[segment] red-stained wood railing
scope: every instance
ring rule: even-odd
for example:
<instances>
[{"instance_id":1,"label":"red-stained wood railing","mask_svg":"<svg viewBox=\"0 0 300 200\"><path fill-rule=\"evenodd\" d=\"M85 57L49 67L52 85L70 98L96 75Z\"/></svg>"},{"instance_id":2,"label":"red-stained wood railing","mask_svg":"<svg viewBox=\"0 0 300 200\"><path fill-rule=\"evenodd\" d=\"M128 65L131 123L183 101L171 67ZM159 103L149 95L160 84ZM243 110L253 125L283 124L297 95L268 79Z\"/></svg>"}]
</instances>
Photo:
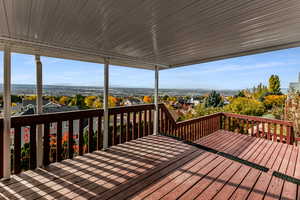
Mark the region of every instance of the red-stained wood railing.
<instances>
[{"instance_id":1,"label":"red-stained wood railing","mask_svg":"<svg viewBox=\"0 0 300 200\"><path fill-rule=\"evenodd\" d=\"M195 141L216 131L220 129L221 127L221 121L222 113L219 113L201 117L196 118L179 122L175 122L171 114L168 110L164 105L160 105L159 109L160 117L160 122L159 127L160 132L171 136L174 136L187 141Z\"/></svg>"},{"instance_id":2,"label":"red-stained wood railing","mask_svg":"<svg viewBox=\"0 0 300 200\"><path fill-rule=\"evenodd\" d=\"M299 138L294 138L293 123L289 121L278 120L252 116L243 115L228 113L218 113L211 115L205 116L184 121L176 123L171 114L165 106L166 105L160 105L160 132L168 135L175 136L187 141L195 141L220 129L251 135L251 136L263 138L279 142L290 144L294 144L295 141L300 140Z\"/></svg>"},{"instance_id":3,"label":"red-stained wood railing","mask_svg":"<svg viewBox=\"0 0 300 200\"><path fill-rule=\"evenodd\" d=\"M12 117L11 122L12 131L11 134L13 138L12 145L12 172L17 173L27 169L33 169L37 167L37 148L36 139L37 131L36 126L43 125L43 165L48 165L52 162L58 162L64 159L72 158L76 155L80 155L102 149L103 141L103 109L91 109L89 110L73 111L69 112L53 113ZM143 105L124 107L109 108L109 146L115 145L145 136L153 133L153 126L154 104ZM0 166L3 166L3 154L2 150L3 144L3 119L0 119ZM25 129L30 131L28 132L29 142L24 145L24 141ZM24 151L26 147L28 152L24 157ZM2 176L2 170L0 170L0 179ZM26 162L26 167L23 166Z\"/></svg>"},{"instance_id":4,"label":"red-stained wood railing","mask_svg":"<svg viewBox=\"0 0 300 200\"><path fill-rule=\"evenodd\" d=\"M49 165L51 162L60 161L67 158L73 158L75 152L82 156L84 152L91 152L95 149L101 150L102 146L102 134L101 125L99 125L100 129L94 130L93 126L94 124L94 118L102 119L103 111L101 108L96 110L87 110L45 114L35 115L31 115L12 117L11 121L12 135L14 138L12 156L13 162L12 166L13 173L18 173L25 169L21 164L22 159L21 155L22 145L22 137L26 137L25 129L29 129L29 151L29 155L24 156L29 158L29 169L33 169L37 167L36 159L37 151L36 143L37 125L43 125L43 165ZM85 126L88 127L87 132L88 143L84 145L84 134ZM95 146L93 140L94 135L100 140ZM74 139L74 132L75 130L77 137ZM73 143L78 139L78 144ZM79 127L74 130L74 126ZM26 145L23 140L23 145ZM62 128L64 124L65 128Z\"/></svg>"},{"instance_id":5,"label":"red-stained wood railing","mask_svg":"<svg viewBox=\"0 0 300 200\"><path fill-rule=\"evenodd\" d=\"M266 139L289 144L293 144L295 140L294 141L293 127L293 123L289 121L278 120L252 116L243 115L228 113L223 113L222 122L222 129L245 134L250 135L255 137L264 138Z\"/></svg>"},{"instance_id":6,"label":"red-stained wood railing","mask_svg":"<svg viewBox=\"0 0 300 200\"><path fill-rule=\"evenodd\" d=\"M153 133L153 122L152 117L154 114L154 108L155 108L153 104L149 104L145 105L134 106L124 107L117 107L109 109L109 118L111 126L109 131L110 135L109 140L109 146L116 145L122 143L142 137L149 135Z\"/></svg>"},{"instance_id":7,"label":"red-stained wood railing","mask_svg":"<svg viewBox=\"0 0 300 200\"><path fill-rule=\"evenodd\" d=\"M67 158L72 158L76 155L80 155L102 149L103 139L103 109L94 109L92 110L87 110L24 116L12 117L11 123L13 139L12 164L13 173L18 173L25 169L21 165L21 160L25 158L22 154L22 132L24 135L24 128L29 129L29 142L28 146L29 152L25 159L28 159L28 168L33 169L37 167L36 160L36 127L42 124L44 133L43 144L43 164L48 165L52 162L60 161ZM164 104L159 104L159 132L165 134L178 137L187 141L195 141L220 129L228 130L277 141L291 144L295 141L292 122L226 113L219 113L180 122L176 122ZM153 133L153 123L155 106L151 104L134 106L109 108L109 146L115 145L149 135ZM3 138L0 136L0 166L3 166ZM0 118L0 135L3 136L3 120ZM0 179L2 176L2 170L0 170Z\"/></svg>"}]
</instances>

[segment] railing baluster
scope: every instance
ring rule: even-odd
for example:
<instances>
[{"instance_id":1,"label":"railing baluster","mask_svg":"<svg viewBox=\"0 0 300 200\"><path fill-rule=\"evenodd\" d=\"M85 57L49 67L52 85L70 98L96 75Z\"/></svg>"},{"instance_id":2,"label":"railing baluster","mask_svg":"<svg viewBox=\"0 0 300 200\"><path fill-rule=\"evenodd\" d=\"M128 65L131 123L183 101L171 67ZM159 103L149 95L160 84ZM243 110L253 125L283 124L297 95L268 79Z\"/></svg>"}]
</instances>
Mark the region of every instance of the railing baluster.
<instances>
[{"instance_id":1,"label":"railing baluster","mask_svg":"<svg viewBox=\"0 0 300 200\"><path fill-rule=\"evenodd\" d=\"M137 134L137 130L136 123L137 125L136 121L136 117L137 113L135 112L133 112L133 116L132 131L132 138L133 140L136 139Z\"/></svg>"},{"instance_id":2,"label":"railing baluster","mask_svg":"<svg viewBox=\"0 0 300 200\"><path fill-rule=\"evenodd\" d=\"M273 141L276 141L277 143L277 124L273 124L274 128L273 133Z\"/></svg>"},{"instance_id":3,"label":"railing baluster","mask_svg":"<svg viewBox=\"0 0 300 200\"><path fill-rule=\"evenodd\" d=\"M124 143L126 140L126 138L124 138L124 114L123 111L120 115L120 133L121 143Z\"/></svg>"},{"instance_id":4,"label":"railing baluster","mask_svg":"<svg viewBox=\"0 0 300 200\"><path fill-rule=\"evenodd\" d=\"M118 144L117 137L117 114L113 114L113 123L112 138L112 145L114 145Z\"/></svg>"},{"instance_id":5,"label":"railing baluster","mask_svg":"<svg viewBox=\"0 0 300 200\"><path fill-rule=\"evenodd\" d=\"M260 137L259 130L259 122L255 122L254 120L254 125L256 128L256 137Z\"/></svg>"},{"instance_id":6,"label":"railing baluster","mask_svg":"<svg viewBox=\"0 0 300 200\"><path fill-rule=\"evenodd\" d=\"M254 125L255 125L254 121L251 121L251 136L254 136Z\"/></svg>"},{"instance_id":7,"label":"railing baluster","mask_svg":"<svg viewBox=\"0 0 300 200\"><path fill-rule=\"evenodd\" d=\"M271 130L270 123L267 123L268 128L267 131L267 139L270 140L271 140Z\"/></svg>"},{"instance_id":8,"label":"railing baluster","mask_svg":"<svg viewBox=\"0 0 300 200\"><path fill-rule=\"evenodd\" d=\"M192 141L193 137L193 131L192 120L189 124L190 135L189 136L189 141Z\"/></svg>"},{"instance_id":9,"label":"railing baluster","mask_svg":"<svg viewBox=\"0 0 300 200\"><path fill-rule=\"evenodd\" d=\"M57 162L60 162L62 159L62 121L58 121L57 123L57 127L56 142L56 158Z\"/></svg>"},{"instance_id":10,"label":"railing baluster","mask_svg":"<svg viewBox=\"0 0 300 200\"><path fill-rule=\"evenodd\" d=\"M199 135L199 131L198 127L199 123L199 120L195 120L194 126L195 128L195 136L194 141L198 140Z\"/></svg>"},{"instance_id":11,"label":"railing baluster","mask_svg":"<svg viewBox=\"0 0 300 200\"><path fill-rule=\"evenodd\" d=\"M84 124L84 120L85 119L81 118L79 120L79 133L78 137L79 141L79 152L78 152L81 157L83 154L83 140Z\"/></svg>"},{"instance_id":12,"label":"railing baluster","mask_svg":"<svg viewBox=\"0 0 300 200\"><path fill-rule=\"evenodd\" d=\"M74 141L73 136L74 138L73 133L73 120L69 120L68 123L68 158L73 158L74 152Z\"/></svg>"},{"instance_id":13,"label":"railing baluster","mask_svg":"<svg viewBox=\"0 0 300 200\"><path fill-rule=\"evenodd\" d=\"M127 113L126 116L127 114L126 121L126 141L127 143L130 139L129 137L130 135L130 114L128 111Z\"/></svg>"},{"instance_id":14,"label":"railing baluster","mask_svg":"<svg viewBox=\"0 0 300 200\"><path fill-rule=\"evenodd\" d=\"M288 144L292 144L292 142L293 142L291 138L292 138L291 131L292 133L292 127L290 126L286 126L286 133L287 131L286 138L287 136L286 143Z\"/></svg>"},{"instance_id":15,"label":"railing baluster","mask_svg":"<svg viewBox=\"0 0 300 200\"><path fill-rule=\"evenodd\" d=\"M93 117L91 117L89 118L89 122L88 127L89 125L88 133L88 151L89 153L93 152L94 148L93 150L93 138L94 134L93 125L94 121L93 123Z\"/></svg>"},{"instance_id":16,"label":"railing baluster","mask_svg":"<svg viewBox=\"0 0 300 200\"><path fill-rule=\"evenodd\" d=\"M164 117L164 133L168 133L168 124L167 115L165 112Z\"/></svg>"},{"instance_id":17,"label":"railing baluster","mask_svg":"<svg viewBox=\"0 0 300 200\"><path fill-rule=\"evenodd\" d=\"M205 136L208 135L208 122L206 118L205 121Z\"/></svg>"},{"instance_id":18,"label":"railing baluster","mask_svg":"<svg viewBox=\"0 0 300 200\"><path fill-rule=\"evenodd\" d=\"M29 168L31 169L35 169L36 167L36 124L34 124L30 126L30 157Z\"/></svg>"},{"instance_id":19,"label":"railing baluster","mask_svg":"<svg viewBox=\"0 0 300 200\"><path fill-rule=\"evenodd\" d=\"M280 142L283 142L283 125L281 123L280 128Z\"/></svg>"},{"instance_id":20,"label":"railing baluster","mask_svg":"<svg viewBox=\"0 0 300 200\"><path fill-rule=\"evenodd\" d=\"M45 123L44 126L44 130L43 147L43 165L46 166L50 164L49 153L50 155L50 125L49 123Z\"/></svg>"},{"instance_id":21,"label":"railing baluster","mask_svg":"<svg viewBox=\"0 0 300 200\"><path fill-rule=\"evenodd\" d=\"M260 123L262 124L262 137L265 138L265 122Z\"/></svg>"},{"instance_id":22,"label":"railing baluster","mask_svg":"<svg viewBox=\"0 0 300 200\"><path fill-rule=\"evenodd\" d=\"M98 121L97 126L98 124L97 131L97 150L101 150L102 148L103 143L102 140L103 136L102 138L102 116L98 116Z\"/></svg>"},{"instance_id":23,"label":"railing baluster","mask_svg":"<svg viewBox=\"0 0 300 200\"><path fill-rule=\"evenodd\" d=\"M142 129L142 123L141 125L142 117L142 113L143 112L139 111L138 116L138 138L141 138L142 133L141 135Z\"/></svg>"},{"instance_id":24,"label":"railing baluster","mask_svg":"<svg viewBox=\"0 0 300 200\"><path fill-rule=\"evenodd\" d=\"M152 125L152 113L150 109L148 113L149 117L149 124L148 129L149 127L149 131L148 135L152 135L153 134Z\"/></svg>"},{"instance_id":25,"label":"railing baluster","mask_svg":"<svg viewBox=\"0 0 300 200\"><path fill-rule=\"evenodd\" d=\"M16 128L15 126L14 133L14 165L13 163L14 169L14 173L16 174L21 172L21 128L22 127L18 126Z\"/></svg>"},{"instance_id":26,"label":"railing baluster","mask_svg":"<svg viewBox=\"0 0 300 200\"><path fill-rule=\"evenodd\" d=\"M164 132L164 123L163 110L164 109L160 108L160 127L159 132L162 133Z\"/></svg>"},{"instance_id":27,"label":"railing baluster","mask_svg":"<svg viewBox=\"0 0 300 200\"><path fill-rule=\"evenodd\" d=\"M146 136L147 134L147 129L148 131L147 126L147 110L144 110L144 125L143 130L144 128L143 132L143 136Z\"/></svg>"}]
</instances>

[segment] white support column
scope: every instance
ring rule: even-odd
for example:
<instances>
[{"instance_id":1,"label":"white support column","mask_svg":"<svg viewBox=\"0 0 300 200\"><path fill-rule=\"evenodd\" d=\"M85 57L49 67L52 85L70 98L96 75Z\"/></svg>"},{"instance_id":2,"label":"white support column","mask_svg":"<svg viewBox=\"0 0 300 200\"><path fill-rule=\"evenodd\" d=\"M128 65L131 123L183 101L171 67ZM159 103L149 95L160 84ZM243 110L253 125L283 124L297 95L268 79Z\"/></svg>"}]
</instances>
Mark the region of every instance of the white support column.
<instances>
[{"instance_id":1,"label":"white support column","mask_svg":"<svg viewBox=\"0 0 300 200\"><path fill-rule=\"evenodd\" d=\"M109 84L109 59L107 58L105 58L104 63L104 77L103 100L104 118L104 127L103 144L103 148L104 150L108 148L108 139L109 119L108 110L108 106Z\"/></svg>"},{"instance_id":2,"label":"white support column","mask_svg":"<svg viewBox=\"0 0 300 200\"><path fill-rule=\"evenodd\" d=\"M43 100L42 102L43 88L42 69L42 65L39 54L35 56L36 66L36 114L41 114L42 112ZM36 137L37 149L37 167L41 167L43 162L43 130L42 125L37 125L37 133Z\"/></svg>"},{"instance_id":3,"label":"white support column","mask_svg":"<svg viewBox=\"0 0 300 200\"><path fill-rule=\"evenodd\" d=\"M154 122L154 127L153 132L154 130L153 134L156 135L158 134L159 116L158 109L159 111L158 104L158 95L159 79L159 70L157 66L155 66L155 84L154 101L155 105Z\"/></svg>"},{"instance_id":4,"label":"white support column","mask_svg":"<svg viewBox=\"0 0 300 200\"><path fill-rule=\"evenodd\" d=\"M3 109L3 122L4 126L3 133L3 144L4 142L3 149L3 170L3 178L5 179L9 179L11 174L11 149L10 151L11 141L10 135L11 129L11 54L10 49L9 47L5 47L4 52L4 69L3 73L4 77L3 78L3 104L4 102Z\"/></svg>"}]
</instances>

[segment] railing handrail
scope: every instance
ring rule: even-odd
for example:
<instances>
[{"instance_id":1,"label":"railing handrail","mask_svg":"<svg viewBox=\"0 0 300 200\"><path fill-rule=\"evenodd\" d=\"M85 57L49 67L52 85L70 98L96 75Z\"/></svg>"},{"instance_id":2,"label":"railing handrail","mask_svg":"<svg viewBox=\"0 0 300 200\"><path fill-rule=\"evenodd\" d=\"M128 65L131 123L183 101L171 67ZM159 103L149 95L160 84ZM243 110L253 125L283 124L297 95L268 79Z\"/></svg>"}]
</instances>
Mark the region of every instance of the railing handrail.
<instances>
[{"instance_id":1,"label":"railing handrail","mask_svg":"<svg viewBox=\"0 0 300 200\"><path fill-rule=\"evenodd\" d=\"M193 122L194 121L203 120L214 117L219 116L223 114L222 112L218 112L218 113L211 114L209 115L201 116L196 118L188 119L183 121L177 122L175 123L178 125L185 123Z\"/></svg>"},{"instance_id":2,"label":"railing handrail","mask_svg":"<svg viewBox=\"0 0 300 200\"><path fill-rule=\"evenodd\" d=\"M83 118L95 117L99 116L103 116L104 111L101 107L101 109L90 109L71 111L66 111L51 113L34 114L28 115L12 116L11 121L11 123L12 127L21 126L36 124L51 123L51 122L64 121L73 120ZM139 111L142 110L150 110L154 108L154 104L141 104L143 105L124 106L109 108L109 114L116 114ZM0 118L0 123L2 123L3 119L4 118Z\"/></svg>"},{"instance_id":3,"label":"railing handrail","mask_svg":"<svg viewBox=\"0 0 300 200\"><path fill-rule=\"evenodd\" d=\"M246 119L254 121L258 121L268 123L275 123L283 125L292 126L293 126L293 122L291 121L284 120L272 119L262 117L245 115L238 114L226 112L220 112L208 115L202 116L196 118L188 119L183 121L177 122L175 120L167 108L164 104L161 104L162 107L166 113L169 119L172 121L173 125L176 125L184 123L190 123L190 122L208 118L217 116L222 115L228 117L233 117L237 118Z\"/></svg>"}]
</instances>

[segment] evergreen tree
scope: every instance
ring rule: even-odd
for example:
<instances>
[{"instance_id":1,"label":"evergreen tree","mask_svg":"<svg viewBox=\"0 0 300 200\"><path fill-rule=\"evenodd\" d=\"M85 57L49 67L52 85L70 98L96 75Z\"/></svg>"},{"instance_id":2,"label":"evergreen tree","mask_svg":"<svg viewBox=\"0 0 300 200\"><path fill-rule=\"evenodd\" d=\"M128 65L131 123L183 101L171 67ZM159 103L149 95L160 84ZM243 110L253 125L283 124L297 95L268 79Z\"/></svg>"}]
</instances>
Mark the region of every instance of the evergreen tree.
<instances>
[{"instance_id":1,"label":"evergreen tree","mask_svg":"<svg viewBox=\"0 0 300 200\"><path fill-rule=\"evenodd\" d=\"M269 79L269 91L274 94L281 94L280 84L280 80L278 75L271 75L271 77Z\"/></svg>"},{"instance_id":2,"label":"evergreen tree","mask_svg":"<svg viewBox=\"0 0 300 200\"><path fill-rule=\"evenodd\" d=\"M222 98L220 94L215 91L212 91L205 100L205 107L219 107L223 106L223 102L224 103Z\"/></svg>"}]
</instances>

